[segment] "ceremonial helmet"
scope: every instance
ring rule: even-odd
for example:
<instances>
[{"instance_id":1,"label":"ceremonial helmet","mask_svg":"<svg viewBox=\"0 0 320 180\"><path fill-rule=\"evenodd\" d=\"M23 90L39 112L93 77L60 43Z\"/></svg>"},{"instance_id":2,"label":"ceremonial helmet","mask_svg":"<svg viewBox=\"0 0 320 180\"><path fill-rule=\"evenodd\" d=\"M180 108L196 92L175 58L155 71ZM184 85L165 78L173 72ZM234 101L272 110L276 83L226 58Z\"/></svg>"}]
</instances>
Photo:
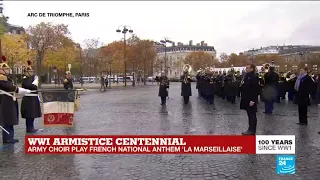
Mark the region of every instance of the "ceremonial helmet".
<instances>
[{"instance_id":1,"label":"ceremonial helmet","mask_svg":"<svg viewBox=\"0 0 320 180\"><path fill-rule=\"evenodd\" d=\"M27 61L27 66L26 66L23 68L24 72L29 74L33 73L33 70L31 65L31 61Z\"/></svg>"},{"instance_id":2,"label":"ceremonial helmet","mask_svg":"<svg viewBox=\"0 0 320 180\"><path fill-rule=\"evenodd\" d=\"M0 66L0 68L5 69L10 69L9 65L6 63L6 57L4 56L2 56Z\"/></svg>"},{"instance_id":3,"label":"ceremonial helmet","mask_svg":"<svg viewBox=\"0 0 320 180\"><path fill-rule=\"evenodd\" d=\"M6 74L8 74L10 70L10 67L9 66L6 62L6 57L4 56L1 57L0 70L1 68L4 72L5 71Z\"/></svg>"},{"instance_id":4,"label":"ceremonial helmet","mask_svg":"<svg viewBox=\"0 0 320 180\"><path fill-rule=\"evenodd\" d=\"M72 75L70 71L66 71L66 73L64 74L68 75Z\"/></svg>"}]
</instances>

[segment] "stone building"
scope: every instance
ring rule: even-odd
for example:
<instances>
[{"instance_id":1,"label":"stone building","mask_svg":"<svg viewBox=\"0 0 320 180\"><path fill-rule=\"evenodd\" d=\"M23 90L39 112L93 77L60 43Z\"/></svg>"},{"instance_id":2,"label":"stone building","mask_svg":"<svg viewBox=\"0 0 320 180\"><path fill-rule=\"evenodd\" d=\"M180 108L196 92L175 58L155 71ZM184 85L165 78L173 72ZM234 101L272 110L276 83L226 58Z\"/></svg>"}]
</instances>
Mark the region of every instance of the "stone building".
<instances>
[{"instance_id":1,"label":"stone building","mask_svg":"<svg viewBox=\"0 0 320 180\"><path fill-rule=\"evenodd\" d=\"M164 71L165 69L165 55L167 59L167 61L166 66L167 64L168 77L171 78L179 78L183 71L182 68L184 64L184 59L192 52L203 51L210 54L212 56L212 60L213 62L216 57L216 51L214 47L212 46L208 46L203 40L202 42L195 45L193 45L192 39L191 41L190 39L189 44L185 45L183 43L179 42L177 44L173 43L172 46L164 48L165 47L158 47L157 52L157 61L162 63L161 64L161 68L160 68L154 69L154 76L157 76L161 71L161 69Z\"/></svg>"}]
</instances>

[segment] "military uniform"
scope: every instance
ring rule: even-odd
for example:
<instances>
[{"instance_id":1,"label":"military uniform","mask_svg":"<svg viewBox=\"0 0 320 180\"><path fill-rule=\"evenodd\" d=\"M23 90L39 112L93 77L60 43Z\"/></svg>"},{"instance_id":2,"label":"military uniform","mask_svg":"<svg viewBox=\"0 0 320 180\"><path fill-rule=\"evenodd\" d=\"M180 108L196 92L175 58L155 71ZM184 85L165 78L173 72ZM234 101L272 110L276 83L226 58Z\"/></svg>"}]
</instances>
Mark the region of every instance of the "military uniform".
<instances>
[{"instance_id":1,"label":"military uniform","mask_svg":"<svg viewBox=\"0 0 320 180\"><path fill-rule=\"evenodd\" d=\"M180 81L182 82L181 85L181 97L182 95L184 99L184 103L187 104L189 101L189 97L192 96L191 85L191 79L187 72L185 72L185 74L181 76Z\"/></svg>"},{"instance_id":2,"label":"military uniform","mask_svg":"<svg viewBox=\"0 0 320 180\"><path fill-rule=\"evenodd\" d=\"M162 76L158 78L158 80L160 83L159 87L159 91L158 95L161 99L161 105L165 105L166 103L166 99L168 96L169 83L169 79L165 76Z\"/></svg>"},{"instance_id":3,"label":"military uniform","mask_svg":"<svg viewBox=\"0 0 320 180\"><path fill-rule=\"evenodd\" d=\"M18 140L14 138L14 125L18 125L19 123L19 112L17 99L15 97L15 93L22 94L26 94L31 92L32 91L22 88L20 88L14 85L13 80L8 77L7 74L11 68L5 63L6 59L3 55L2 59L2 63L0 65L0 99L0 124L6 131L3 130L2 133L3 143L13 143L18 142Z\"/></svg>"},{"instance_id":4,"label":"military uniform","mask_svg":"<svg viewBox=\"0 0 320 180\"><path fill-rule=\"evenodd\" d=\"M67 76L71 75L71 72L69 71L66 72L66 77L63 82L64 88L67 90L72 90L73 88L73 83L70 77Z\"/></svg>"},{"instance_id":5,"label":"military uniform","mask_svg":"<svg viewBox=\"0 0 320 180\"><path fill-rule=\"evenodd\" d=\"M209 73L208 75L206 85L207 83L207 101L211 104L215 103L214 102L214 96L216 92L215 88L216 78L213 76L214 75Z\"/></svg>"},{"instance_id":6,"label":"military uniform","mask_svg":"<svg viewBox=\"0 0 320 180\"><path fill-rule=\"evenodd\" d=\"M26 119L26 129L27 133L34 133L38 131L34 127L34 119L42 116L40 103L38 93L36 92L32 92L34 93L26 94L23 98L21 104L21 114L22 118ZM26 89L28 89L32 91L37 91L38 89L38 77L34 75L33 76L33 71L31 67L29 61L28 63L29 66L25 69L25 75L23 78L22 83L22 87Z\"/></svg>"}]
</instances>

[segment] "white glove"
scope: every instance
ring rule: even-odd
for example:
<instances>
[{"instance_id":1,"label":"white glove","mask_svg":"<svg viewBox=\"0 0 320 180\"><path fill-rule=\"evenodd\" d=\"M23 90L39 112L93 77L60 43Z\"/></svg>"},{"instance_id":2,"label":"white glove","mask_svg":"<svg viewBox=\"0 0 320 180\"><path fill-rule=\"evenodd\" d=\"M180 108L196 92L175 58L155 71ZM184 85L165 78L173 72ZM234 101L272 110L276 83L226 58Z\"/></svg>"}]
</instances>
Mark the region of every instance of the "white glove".
<instances>
[{"instance_id":1,"label":"white glove","mask_svg":"<svg viewBox=\"0 0 320 180\"><path fill-rule=\"evenodd\" d=\"M39 82L38 76L35 76L34 81L32 83L33 85L38 86Z\"/></svg>"},{"instance_id":2,"label":"white glove","mask_svg":"<svg viewBox=\"0 0 320 180\"><path fill-rule=\"evenodd\" d=\"M38 79L35 79L32 83L33 85L38 86L39 82Z\"/></svg>"},{"instance_id":3,"label":"white glove","mask_svg":"<svg viewBox=\"0 0 320 180\"><path fill-rule=\"evenodd\" d=\"M18 93L18 94L22 95L31 93L31 90L30 90L23 88L19 87L18 90L19 88Z\"/></svg>"}]
</instances>

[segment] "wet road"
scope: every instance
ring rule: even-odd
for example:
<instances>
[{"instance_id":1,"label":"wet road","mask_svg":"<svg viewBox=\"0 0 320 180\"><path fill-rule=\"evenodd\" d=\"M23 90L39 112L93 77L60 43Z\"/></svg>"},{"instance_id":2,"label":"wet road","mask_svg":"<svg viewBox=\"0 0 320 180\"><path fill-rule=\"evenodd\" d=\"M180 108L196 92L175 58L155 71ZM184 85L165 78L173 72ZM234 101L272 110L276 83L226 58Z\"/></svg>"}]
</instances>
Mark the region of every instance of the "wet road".
<instances>
[{"instance_id":1,"label":"wet road","mask_svg":"<svg viewBox=\"0 0 320 180\"><path fill-rule=\"evenodd\" d=\"M93 179L102 180L118 180L143 179L147 180L186 179L227 179L260 180L294 179L309 180L320 179L320 136L316 132L320 130L320 124L317 105L309 109L309 124L306 128L296 125L297 120L297 106L286 102L281 104L276 105L274 115L264 115L261 103L258 115L258 134L273 135L271 134L296 135L296 175L276 175L275 164L275 155L24 155L23 142L14 145L4 147L0 143L0 179L11 180L47 180L51 179L58 180L89 180ZM119 134L208 134L225 135L232 134L237 135L247 129L247 114L239 109L239 102L235 105L224 102L217 97L215 110L202 99L198 98L194 83L193 86L193 94L190 105L183 105L180 95L180 84L171 83L169 97L166 107L160 106L160 99L157 95L158 87L153 86L130 88L126 89L122 88L110 90L105 93L101 93L96 90L88 92L81 97L81 102L84 107L76 113L75 128L51 128L43 130L40 134L90 134L94 135ZM21 120L21 125L16 128L17 137L22 141L25 133L24 120ZM35 124L39 128L43 127L40 120Z\"/></svg>"}]
</instances>

